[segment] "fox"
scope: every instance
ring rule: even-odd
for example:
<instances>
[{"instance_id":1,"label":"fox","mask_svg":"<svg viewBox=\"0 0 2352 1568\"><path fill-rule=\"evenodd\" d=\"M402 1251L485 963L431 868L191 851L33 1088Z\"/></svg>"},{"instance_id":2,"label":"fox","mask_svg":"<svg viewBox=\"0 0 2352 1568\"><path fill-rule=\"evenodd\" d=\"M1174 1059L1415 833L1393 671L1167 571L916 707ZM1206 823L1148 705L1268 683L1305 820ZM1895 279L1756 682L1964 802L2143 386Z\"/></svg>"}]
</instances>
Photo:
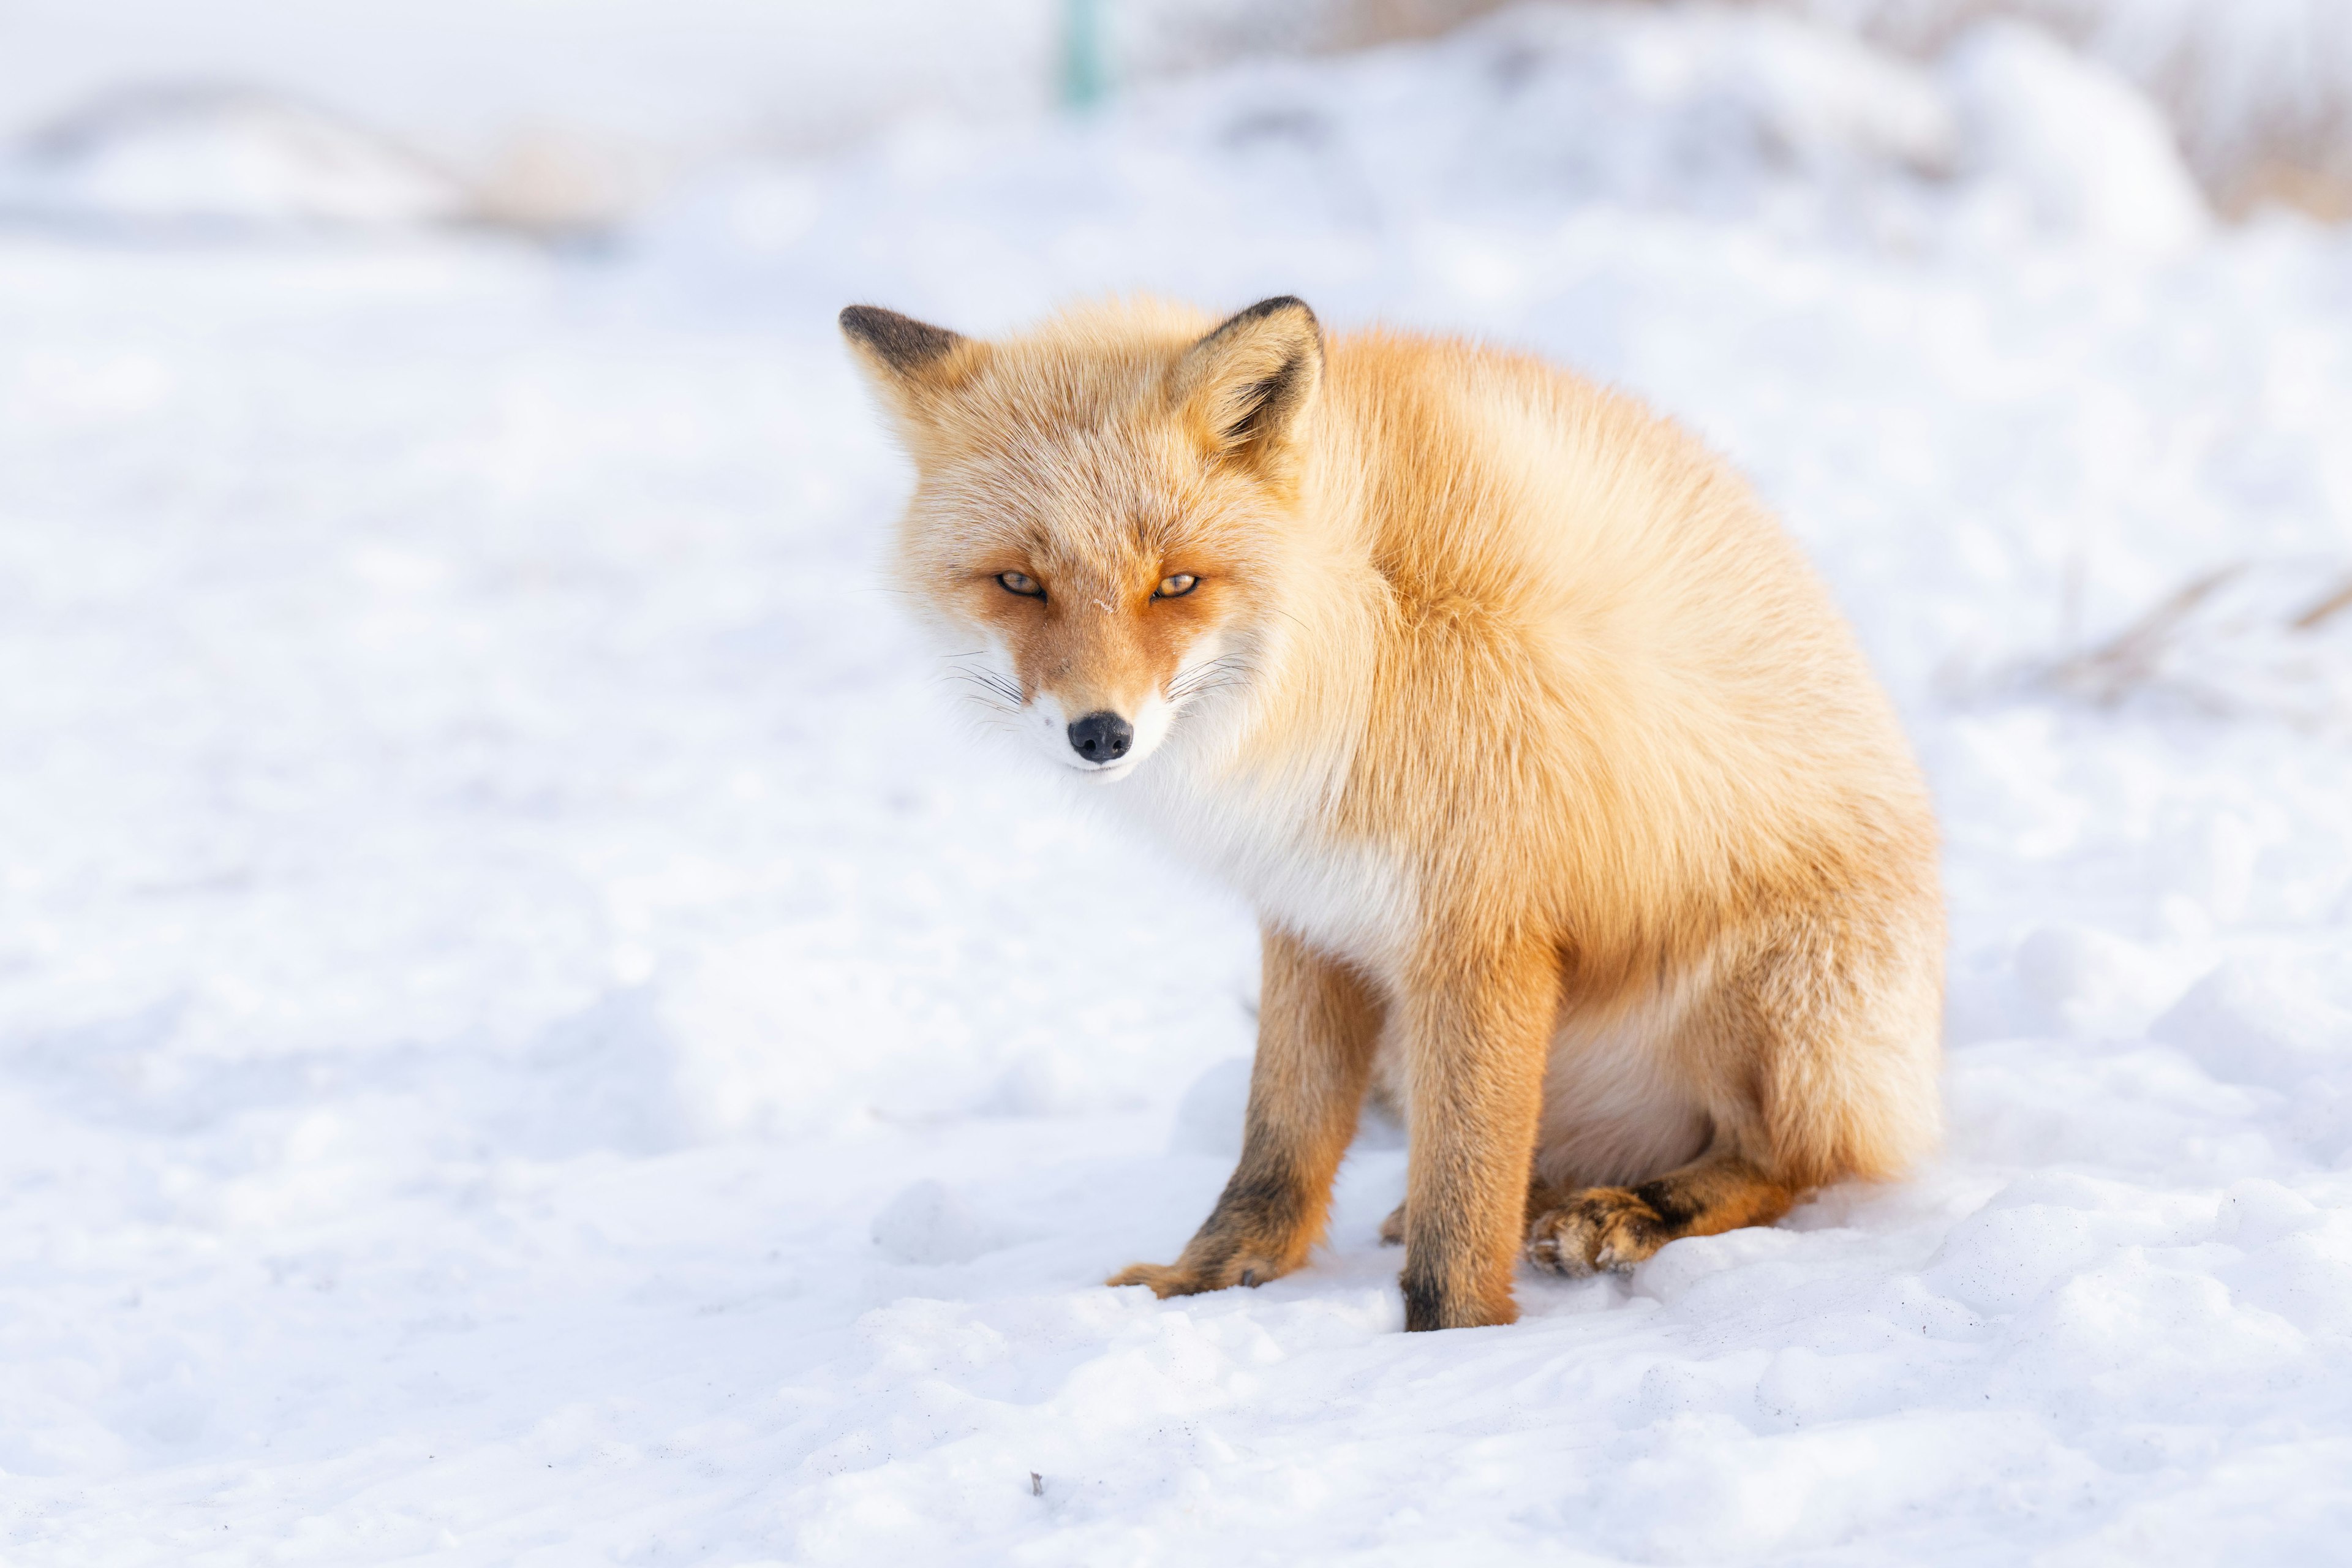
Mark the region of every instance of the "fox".
<instances>
[{"instance_id":1,"label":"fox","mask_svg":"<svg viewBox=\"0 0 2352 1568\"><path fill-rule=\"evenodd\" d=\"M1076 303L1021 334L982 340L866 304L843 310L838 325L915 471L887 568L985 725L1249 900L1261 928L1261 992L1241 1156L1211 1214L1171 1264L1137 1264L1108 1279L1165 1298L1265 1283L1300 1268L1325 1234L1334 1178L1369 1100L1391 1106L1406 1128L1406 1190L1381 1238L1402 1244L1404 1327L1413 1331L1513 1323L1519 1263L1570 1276L1630 1271L1671 1241L1773 1223L1822 1186L1901 1176L1938 1138L1944 931L1937 829L1924 776L1850 626L1793 540L1731 465L1633 397L1501 347L1377 327L1330 335L1302 300L1282 295L1223 318L1155 299Z\"/></svg>"}]
</instances>

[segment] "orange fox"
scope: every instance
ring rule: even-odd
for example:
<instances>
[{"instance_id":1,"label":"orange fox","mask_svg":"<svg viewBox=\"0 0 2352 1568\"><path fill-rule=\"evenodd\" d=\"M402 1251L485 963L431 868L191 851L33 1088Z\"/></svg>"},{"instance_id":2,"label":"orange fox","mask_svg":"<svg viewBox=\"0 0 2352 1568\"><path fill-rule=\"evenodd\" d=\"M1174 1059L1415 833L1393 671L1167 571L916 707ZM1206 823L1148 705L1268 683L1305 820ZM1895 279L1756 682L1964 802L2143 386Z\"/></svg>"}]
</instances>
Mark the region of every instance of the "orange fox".
<instances>
[{"instance_id":1,"label":"orange fox","mask_svg":"<svg viewBox=\"0 0 2352 1568\"><path fill-rule=\"evenodd\" d=\"M1748 488L1691 437L1633 403L1525 356L1378 331L1327 339L1306 304L1285 296L1223 321L1158 302L1075 308L1023 337L985 342L867 306L840 320L919 474L898 538L898 574L984 714L1074 779L1117 785L1109 802L1249 896L1263 923L1263 1000L1242 1159L1212 1214L1174 1264L1133 1266L1110 1280L1172 1295L1261 1283L1298 1268L1323 1231L1332 1180L1369 1092L1396 1103L1410 1132L1407 1194L1383 1235L1403 1242L1406 1327L1420 1330L1511 1322L1517 1258L1570 1274L1630 1268L1672 1239L1770 1223L1819 1184L1897 1173L1936 1138L1943 931L1932 809L1893 712L1821 584Z\"/></svg>"}]
</instances>

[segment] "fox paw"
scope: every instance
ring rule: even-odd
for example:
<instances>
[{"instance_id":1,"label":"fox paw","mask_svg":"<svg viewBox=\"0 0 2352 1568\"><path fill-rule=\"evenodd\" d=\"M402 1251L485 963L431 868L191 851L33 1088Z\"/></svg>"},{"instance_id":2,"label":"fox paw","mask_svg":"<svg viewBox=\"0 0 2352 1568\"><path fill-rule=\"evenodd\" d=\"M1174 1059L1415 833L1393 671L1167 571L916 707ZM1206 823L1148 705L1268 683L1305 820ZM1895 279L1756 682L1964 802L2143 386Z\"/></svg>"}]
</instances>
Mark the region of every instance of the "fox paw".
<instances>
[{"instance_id":1,"label":"fox paw","mask_svg":"<svg viewBox=\"0 0 2352 1568\"><path fill-rule=\"evenodd\" d=\"M1580 1277L1601 1271L1629 1272L1673 1237L1668 1225L1654 1207L1630 1189L1596 1187L1581 1190L1559 1206L1538 1215L1530 1225L1526 1246L1527 1256L1537 1265L1564 1275Z\"/></svg>"},{"instance_id":2,"label":"fox paw","mask_svg":"<svg viewBox=\"0 0 2352 1568\"><path fill-rule=\"evenodd\" d=\"M1214 1266L1198 1267L1181 1262L1173 1265L1136 1264L1122 1270L1106 1281L1111 1287L1148 1285L1159 1299L1213 1291L1238 1286L1255 1288L1286 1272L1277 1264L1263 1258L1235 1257Z\"/></svg>"},{"instance_id":3,"label":"fox paw","mask_svg":"<svg viewBox=\"0 0 2352 1568\"><path fill-rule=\"evenodd\" d=\"M1379 1240L1382 1246L1401 1246L1404 1242L1405 1206L1401 1203L1382 1222L1379 1230Z\"/></svg>"}]
</instances>

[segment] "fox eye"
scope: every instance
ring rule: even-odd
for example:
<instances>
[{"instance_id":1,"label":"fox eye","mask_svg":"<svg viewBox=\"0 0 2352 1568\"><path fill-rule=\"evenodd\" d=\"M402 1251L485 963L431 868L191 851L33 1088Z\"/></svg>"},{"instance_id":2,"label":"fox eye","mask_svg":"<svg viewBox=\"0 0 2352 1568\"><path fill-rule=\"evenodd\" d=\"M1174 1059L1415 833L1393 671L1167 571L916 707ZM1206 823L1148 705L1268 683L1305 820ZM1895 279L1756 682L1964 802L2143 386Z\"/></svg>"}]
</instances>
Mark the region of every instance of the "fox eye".
<instances>
[{"instance_id":1,"label":"fox eye","mask_svg":"<svg viewBox=\"0 0 2352 1568\"><path fill-rule=\"evenodd\" d=\"M1182 596L1192 592L1198 584L1199 580L1196 575L1190 574L1175 574L1162 580L1153 595L1154 598L1171 598Z\"/></svg>"},{"instance_id":2,"label":"fox eye","mask_svg":"<svg viewBox=\"0 0 2352 1568\"><path fill-rule=\"evenodd\" d=\"M1042 599L1045 596L1044 587L1034 579L1020 572L1006 572L997 574L996 581L1006 590L1016 595Z\"/></svg>"}]
</instances>

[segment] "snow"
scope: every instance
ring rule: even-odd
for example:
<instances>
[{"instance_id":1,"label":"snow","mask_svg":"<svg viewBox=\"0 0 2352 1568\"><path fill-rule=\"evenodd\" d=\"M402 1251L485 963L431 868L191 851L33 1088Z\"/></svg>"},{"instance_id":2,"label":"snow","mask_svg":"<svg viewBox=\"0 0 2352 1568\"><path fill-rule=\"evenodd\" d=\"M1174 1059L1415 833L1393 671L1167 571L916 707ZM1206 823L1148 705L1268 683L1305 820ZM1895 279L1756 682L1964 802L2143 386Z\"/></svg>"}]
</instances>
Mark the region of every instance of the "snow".
<instances>
[{"instance_id":1,"label":"snow","mask_svg":"<svg viewBox=\"0 0 2352 1568\"><path fill-rule=\"evenodd\" d=\"M718 170L595 257L450 237L147 249L21 227L0 234L0 1555L13 1564L322 1563L2330 1562L2352 1516L2352 798L2341 622L2292 626L2352 572L2352 238L2296 222L2161 229L2175 192L2115 82L1999 35L1914 67L1781 18L1674 10L1507 17L1439 44L1177 82L1092 125L915 124L839 160ZM1729 451L1781 510L1857 623L1930 769L1946 829L1953 933L1946 1151L1911 1182L1826 1191L1776 1227L1675 1244L1625 1279L1521 1279L1517 1326L1408 1338L1379 1226L1403 1183L1395 1130L1371 1127L1342 1172L1328 1250L1269 1287L1164 1303L1098 1279L1180 1247L1230 1169L1255 989L1249 916L963 734L874 569L905 479L833 337L832 311L864 298L987 331L1076 291L1146 288L1230 303L1295 289L1335 323L1382 318L1530 344L1643 393ZM2106 192L2039 162L2046 129L2129 166ZM2242 562L2244 573L2168 620L2183 588Z\"/></svg>"},{"instance_id":2,"label":"snow","mask_svg":"<svg viewBox=\"0 0 2352 1568\"><path fill-rule=\"evenodd\" d=\"M2051 30L2158 99L2192 164L2210 186L2239 206L2293 194L2324 195L2340 216L2346 179L2352 176L2352 144L2343 133L2352 105L2352 11L2336 0L1768 0L1782 8L1853 29L1916 52L1938 47L1989 16L2007 16Z\"/></svg>"},{"instance_id":3,"label":"snow","mask_svg":"<svg viewBox=\"0 0 2352 1568\"><path fill-rule=\"evenodd\" d=\"M552 132L594 154L664 163L750 142L829 143L911 110L945 106L968 112L1032 110L1052 101L1049 64L1059 7L1051 0L864 0L853 6L812 0L219 0L159 5L153 0L14 0L0 33L0 135L16 135L127 85L202 84L300 93L454 163L491 161L514 142Z\"/></svg>"},{"instance_id":4,"label":"snow","mask_svg":"<svg viewBox=\"0 0 2352 1568\"><path fill-rule=\"evenodd\" d=\"M2039 219L2150 248L2176 247L2199 237L2207 221L2203 198L2174 153L2172 132L2157 110L2120 78L2075 56L2048 36L2018 23L1991 22L1969 34L1955 49L1950 69L1972 144L1986 169L2011 172L2027 191Z\"/></svg>"},{"instance_id":5,"label":"snow","mask_svg":"<svg viewBox=\"0 0 2352 1568\"><path fill-rule=\"evenodd\" d=\"M238 225L401 226L455 222L467 216L468 199L458 183L397 146L317 109L247 90L184 89L123 93L48 127L0 171L0 217L22 223L150 230Z\"/></svg>"}]
</instances>

